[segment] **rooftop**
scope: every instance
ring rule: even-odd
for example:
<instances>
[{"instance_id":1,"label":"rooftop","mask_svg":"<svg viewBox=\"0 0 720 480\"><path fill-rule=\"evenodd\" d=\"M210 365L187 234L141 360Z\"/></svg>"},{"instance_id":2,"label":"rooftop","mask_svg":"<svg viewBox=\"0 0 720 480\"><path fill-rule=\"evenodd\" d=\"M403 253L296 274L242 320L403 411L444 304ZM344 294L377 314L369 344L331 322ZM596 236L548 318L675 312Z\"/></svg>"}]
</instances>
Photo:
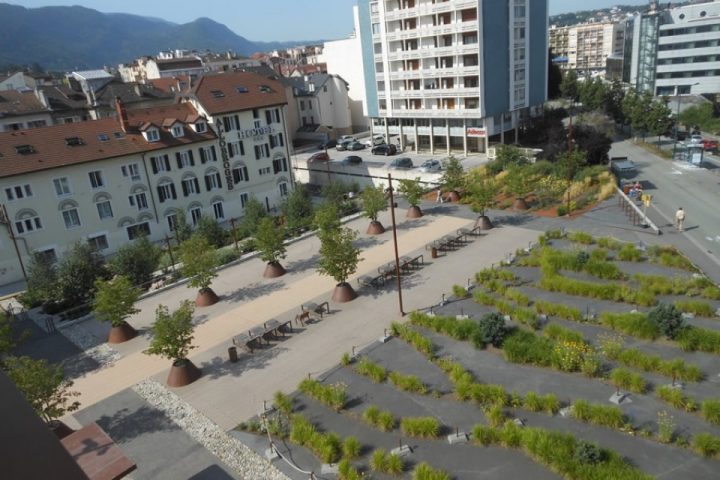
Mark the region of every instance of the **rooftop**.
<instances>
[{"instance_id":1,"label":"rooftop","mask_svg":"<svg viewBox=\"0 0 720 480\"><path fill-rule=\"evenodd\" d=\"M213 75L205 75L199 80L193 89L193 94L207 112L212 115L246 110L263 107L286 104L287 100L282 85L276 81L255 73L245 72L230 72Z\"/></svg>"}]
</instances>

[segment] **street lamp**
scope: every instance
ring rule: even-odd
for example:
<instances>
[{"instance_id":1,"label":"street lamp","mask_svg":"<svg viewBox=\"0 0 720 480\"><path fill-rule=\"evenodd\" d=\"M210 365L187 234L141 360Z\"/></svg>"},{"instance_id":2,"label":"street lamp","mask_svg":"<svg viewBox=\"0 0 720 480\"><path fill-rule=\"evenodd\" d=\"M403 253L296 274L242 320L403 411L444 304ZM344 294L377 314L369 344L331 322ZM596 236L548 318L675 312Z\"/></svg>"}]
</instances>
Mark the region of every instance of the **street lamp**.
<instances>
[{"instance_id":1,"label":"street lamp","mask_svg":"<svg viewBox=\"0 0 720 480\"><path fill-rule=\"evenodd\" d=\"M676 159L675 158L678 139L678 128L680 108L680 94L678 88L677 92L677 103L675 120L674 131L674 140L672 160ZM700 84L700 82L696 82L689 87L695 86Z\"/></svg>"}]
</instances>

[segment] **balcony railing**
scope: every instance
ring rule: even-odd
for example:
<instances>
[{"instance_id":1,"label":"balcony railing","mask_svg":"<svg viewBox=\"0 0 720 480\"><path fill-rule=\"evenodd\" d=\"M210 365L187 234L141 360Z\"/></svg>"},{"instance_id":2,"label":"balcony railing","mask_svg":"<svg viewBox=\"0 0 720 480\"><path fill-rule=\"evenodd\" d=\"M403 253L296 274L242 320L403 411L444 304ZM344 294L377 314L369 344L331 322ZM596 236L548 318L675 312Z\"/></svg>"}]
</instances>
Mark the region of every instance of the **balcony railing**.
<instances>
[{"instance_id":1,"label":"balcony railing","mask_svg":"<svg viewBox=\"0 0 720 480\"><path fill-rule=\"evenodd\" d=\"M379 110L379 115L382 117L400 117L404 118L421 117L451 117L453 118L476 117L482 114L480 108L474 109L456 108L454 109L407 109Z\"/></svg>"}]
</instances>

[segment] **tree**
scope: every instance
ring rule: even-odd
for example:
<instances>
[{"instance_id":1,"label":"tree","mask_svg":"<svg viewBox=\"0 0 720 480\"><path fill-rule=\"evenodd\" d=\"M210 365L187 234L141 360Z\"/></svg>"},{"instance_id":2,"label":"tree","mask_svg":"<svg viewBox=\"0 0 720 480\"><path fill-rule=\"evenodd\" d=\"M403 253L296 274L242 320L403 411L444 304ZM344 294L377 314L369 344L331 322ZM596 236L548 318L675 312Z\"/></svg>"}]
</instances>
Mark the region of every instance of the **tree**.
<instances>
[{"instance_id":1,"label":"tree","mask_svg":"<svg viewBox=\"0 0 720 480\"><path fill-rule=\"evenodd\" d=\"M591 79L587 79L583 82L581 82L578 89L579 99L585 109L590 110L598 110L602 108L605 102L606 88L604 82L599 78L598 77Z\"/></svg>"},{"instance_id":2,"label":"tree","mask_svg":"<svg viewBox=\"0 0 720 480\"><path fill-rule=\"evenodd\" d=\"M404 195L406 199L411 206L417 206L420 202L423 193L423 189L420 183L420 177L413 180L407 179L399 180L399 185L398 189L400 193Z\"/></svg>"},{"instance_id":3,"label":"tree","mask_svg":"<svg viewBox=\"0 0 720 480\"><path fill-rule=\"evenodd\" d=\"M44 302L60 301L60 292L57 277L57 270L53 261L49 258L34 251L30 264L28 266L27 290L22 296L22 303L27 308L32 308Z\"/></svg>"},{"instance_id":4,"label":"tree","mask_svg":"<svg viewBox=\"0 0 720 480\"><path fill-rule=\"evenodd\" d=\"M38 360L23 356L24 357L8 357L4 363L7 374L35 411L45 422L51 422L62 417L67 413L75 411L81 406L77 401L71 402L71 398L80 395L70 390L73 384L71 380L65 380L62 368L58 365L50 364L44 359Z\"/></svg>"},{"instance_id":5,"label":"tree","mask_svg":"<svg viewBox=\"0 0 720 480\"><path fill-rule=\"evenodd\" d=\"M98 320L110 322L113 327L121 327L126 323L126 319L141 310L134 307L135 302L137 301L140 295L140 288L134 287L129 278L119 275L109 280L98 279L95 284L96 292L95 298L93 306L93 310Z\"/></svg>"},{"instance_id":6,"label":"tree","mask_svg":"<svg viewBox=\"0 0 720 480\"><path fill-rule=\"evenodd\" d=\"M471 209L481 217L486 216L486 210L495 204L495 198L498 192L498 188L495 182L490 178L485 177L480 170L475 169L467 176L465 186L466 200L470 205Z\"/></svg>"},{"instance_id":7,"label":"tree","mask_svg":"<svg viewBox=\"0 0 720 480\"><path fill-rule=\"evenodd\" d=\"M261 259L265 262L276 264L286 256L286 248L284 243L285 231L283 227L277 226L274 219L269 217L264 217L260 222L255 237L256 247L260 254Z\"/></svg>"},{"instance_id":8,"label":"tree","mask_svg":"<svg viewBox=\"0 0 720 480\"><path fill-rule=\"evenodd\" d=\"M533 191L534 185L530 176L525 168L514 166L509 169L506 177L505 178L505 185L508 192L515 196L517 200L524 204L525 198Z\"/></svg>"},{"instance_id":9,"label":"tree","mask_svg":"<svg viewBox=\"0 0 720 480\"><path fill-rule=\"evenodd\" d=\"M58 285L62 301L69 306L78 306L93 298L95 290L95 281L99 278L107 278L108 274L103 259L93 247L86 243L76 243L72 250L63 257L58 268Z\"/></svg>"},{"instance_id":10,"label":"tree","mask_svg":"<svg viewBox=\"0 0 720 480\"><path fill-rule=\"evenodd\" d=\"M247 201L244 208L245 212L240 228L241 233L243 237L254 235L256 231L261 219L267 217L267 212L264 205L258 200L254 196L250 196Z\"/></svg>"},{"instance_id":11,"label":"tree","mask_svg":"<svg viewBox=\"0 0 720 480\"><path fill-rule=\"evenodd\" d=\"M548 99L556 99L560 94L560 85L562 81L562 74L561 70L559 66L553 62L554 52L549 48L548 57L548 89L547 91Z\"/></svg>"},{"instance_id":12,"label":"tree","mask_svg":"<svg viewBox=\"0 0 720 480\"><path fill-rule=\"evenodd\" d=\"M574 70L568 70L563 76L562 80L560 84L560 92L563 97L570 99L574 102L578 100L579 91L577 75Z\"/></svg>"},{"instance_id":13,"label":"tree","mask_svg":"<svg viewBox=\"0 0 720 480\"><path fill-rule=\"evenodd\" d=\"M121 246L109 263L109 271L115 275L121 275L127 278L132 285L142 287L147 285L152 279L154 272L158 269L162 251L158 246L151 242L147 236L141 236L141 237L127 244Z\"/></svg>"},{"instance_id":14,"label":"tree","mask_svg":"<svg viewBox=\"0 0 720 480\"><path fill-rule=\"evenodd\" d=\"M281 208L282 212L285 217L285 224L290 235L294 236L309 228L312 224L314 212L313 206L307 188L303 185L298 185L291 192Z\"/></svg>"},{"instance_id":15,"label":"tree","mask_svg":"<svg viewBox=\"0 0 720 480\"><path fill-rule=\"evenodd\" d=\"M326 234L334 232L340 229L341 225L337 207L332 203L325 200L315 212L314 222L318 228L318 236L322 238Z\"/></svg>"},{"instance_id":16,"label":"tree","mask_svg":"<svg viewBox=\"0 0 720 480\"><path fill-rule=\"evenodd\" d=\"M501 172L513 166L523 165L529 163L527 158L519 148L513 145L499 145L496 150L496 158L487 164L488 172L493 175Z\"/></svg>"},{"instance_id":17,"label":"tree","mask_svg":"<svg viewBox=\"0 0 720 480\"><path fill-rule=\"evenodd\" d=\"M192 346L194 327L192 320L194 309L189 301L184 301L178 309L170 313L167 307L163 305L159 305L156 310L156 319L152 327L152 339L148 348L144 352L145 354L156 355L169 359L176 364L187 359L189 352L196 347Z\"/></svg>"},{"instance_id":18,"label":"tree","mask_svg":"<svg viewBox=\"0 0 720 480\"><path fill-rule=\"evenodd\" d=\"M591 126L581 125L573 126L573 140L577 148L585 153L581 163L591 165L602 165L607 164L608 154L612 145L612 139L605 134L600 132L595 128ZM560 147L564 147L567 152L567 140ZM563 148L557 149L562 152Z\"/></svg>"},{"instance_id":19,"label":"tree","mask_svg":"<svg viewBox=\"0 0 720 480\"><path fill-rule=\"evenodd\" d=\"M604 109L606 113L613 118L615 122L624 125L626 122L626 118L623 112L622 106L625 95L625 91L623 88L622 83L618 80L614 80L609 88L605 92L605 96L604 100L605 104Z\"/></svg>"},{"instance_id":20,"label":"tree","mask_svg":"<svg viewBox=\"0 0 720 480\"><path fill-rule=\"evenodd\" d=\"M657 324L662 334L666 336L669 339L675 339L680 332L685 329L686 325L681 313L673 304L664 303L660 303L648 313L648 320Z\"/></svg>"},{"instance_id":21,"label":"tree","mask_svg":"<svg viewBox=\"0 0 720 480\"><path fill-rule=\"evenodd\" d=\"M211 282L217 275L214 270L218 265L218 259L216 250L211 247L207 239L200 235L194 234L180 246L180 259L182 263L182 274L189 279L188 286L192 288L199 288L201 293L207 293L210 289Z\"/></svg>"},{"instance_id":22,"label":"tree","mask_svg":"<svg viewBox=\"0 0 720 480\"><path fill-rule=\"evenodd\" d=\"M453 156L451 156L442 162L444 171L440 181L443 189L448 192L458 191L463 185L465 172L460 160Z\"/></svg>"},{"instance_id":23,"label":"tree","mask_svg":"<svg viewBox=\"0 0 720 480\"><path fill-rule=\"evenodd\" d=\"M500 314L496 312L492 312L484 315L480 320L479 325L479 332L481 335L482 345L491 344L496 347L500 347L504 340L507 330L507 329L504 317ZM472 339L475 342L480 339Z\"/></svg>"},{"instance_id":24,"label":"tree","mask_svg":"<svg viewBox=\"0 0 720 480\"><path fill-rule=\"evenodd\" d=\"M360 258L360 249L355 246L354 242L357 237L357 232L348 228L341 228L328 231L321 236L320 259L316 270L322 275L332 276L338 284L345 284L350 275L355 274Z\"/></svg>"},{"instance_id":25,"label":"tree","mask_svg":"<svg viewBox=\"0 0 720 480\"><path fill-rule=\"evenodd\" d=\"M371 186L367 186L362 193L363 207L363 215L373 222L377 222L379 213L386 210L388 207L388 203L385 197L383 184L377 187Z\"/></svg>"},{"instance_id":26,"label":"tree","mask_svg":"<svg viewBox=\"0 0 720 480\"><path fill-rule=\"evenodd\" d=\"M714 123L720 127L720 120L714 118L714 108L712 103L708 102L700 105L691 106L680 112L678 119L678 123L682 124L689 130L698 127L702 128L704 130L710 130L712 129L711 125Z\"/></svg>"},{"instance_id":27,"label":"tree","mask_svg":"<svg viewBox=\"0 0 720 480\"><path fill-rule=\"evenodd\" d=\"M663 98L653 100L650 106L649 113L649 117L647 120L648 131L650 134L658 137L658 146L660 142L660 136L669 131L673 123L671 110L668 106L668 101L667 97L661 97Z\"/></svg>"},{"instance_id":28,"label":"tree","mask_svg":"<svg viewBox=\"0 0 720 480\"><path fill-rule=\"evenodd\" d=\"M191 225L187 221L187 217L183 211L177 211L174 230L175 234L175 238L178 245L190 238L193 232Z\"/></svg>"},{"instance_id":29,"label":"tree","mask_svg":"<svg viewBox=\"0 0 720 480\"><path fill-rule=\"evenodd\" d=\"M212 217L203 215L198 222L195 233L203 236L207 239L211 246L217 249L225 245L228 235L224 228Z\"/></svg>"}]
</instances>

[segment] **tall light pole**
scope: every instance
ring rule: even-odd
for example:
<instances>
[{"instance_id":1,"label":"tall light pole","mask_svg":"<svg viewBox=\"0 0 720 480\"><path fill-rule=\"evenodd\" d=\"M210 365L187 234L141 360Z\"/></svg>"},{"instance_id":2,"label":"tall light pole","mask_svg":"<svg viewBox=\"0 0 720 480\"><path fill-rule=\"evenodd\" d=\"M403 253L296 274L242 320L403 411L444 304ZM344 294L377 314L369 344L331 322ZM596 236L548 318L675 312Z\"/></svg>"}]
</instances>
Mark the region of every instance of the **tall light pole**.
<instances>
[{"instance_id":1,"label":"tall light pole","mask_svg":"<svg viewBox=\"0 0 720 480\"><path fill-rule=\"evenodd\" d=\"M571 107L569 119L568 140L568 173L567 171L568 179L567 204L567 212L568 218L571 214L570 206L571 200L572 173L573 170L572 165L573 143L572 136L573 128L572 121L572 107Z\"/></svg>"},{"instance_id":2,"label":"tall light pole","mask_svg":"<svg viewBox=\"0 0 720 480\"><path fill-rule=\"evenodd\" d=\"M396 229L395 210L394 194L392 184L392 179L391 174L388 173L388 185L391 214L393 234L394 249L396 270L396 275L398 292L399 308L401 316L405 316L403 305L401 285L401 276Z\"/></svg>"},{"instance_id":3,"label":"tall light pole","mask_svg":"<svg viewBox=\"0 0 720 480\"><path fill-rule=\"evenodd\" d=\"M678 139L678 126L679 122L680 104L680 94L678 88L677 95L677 103L675 120L674 131L674 139L672 159L674 160L675 158L676 151ZM695 86L700 84L700 82L696 82L689 87Z\"/></svg>"}]
</instances>

